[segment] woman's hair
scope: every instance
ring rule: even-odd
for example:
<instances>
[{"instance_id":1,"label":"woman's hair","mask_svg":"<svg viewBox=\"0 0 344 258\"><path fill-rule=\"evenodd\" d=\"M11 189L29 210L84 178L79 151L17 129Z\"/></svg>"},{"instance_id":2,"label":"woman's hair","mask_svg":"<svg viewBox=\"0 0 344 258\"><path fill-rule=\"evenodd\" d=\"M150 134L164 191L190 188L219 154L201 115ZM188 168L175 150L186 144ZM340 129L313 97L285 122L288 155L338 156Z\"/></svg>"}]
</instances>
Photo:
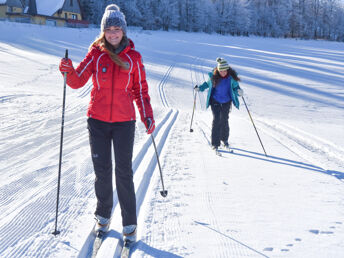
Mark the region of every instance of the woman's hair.
<instances>
[{"instance_id":1,"label":"woman's hair","mask_svg":"<svg viewBox=\"0 0 344 258\"><path fill-rule=\"evenodd\" d=\"M104 31L103 31L90 46L89 48L89 52L93 46L97 46L101 49L100 50L107 52L114 63L127 70L128 69L128 65L116 54L115 55L115 50L111 44L106 40ZM124 40L124 36L123 39L121 40Z\"/></svg>"},{"instance_id":2,"label":"woman's hair","mask_svg":"<svg viewBox=\"0 0 344 258\"><path fill-rule=\"evenodd\" d=\"M216 87L219 82L222 78L216 66L213 71L213 75L212 80L213 87ZM226 78L229 76L231 76L234 80L239 81L240 81L240 79L236 71L230 67L227 69L227 73Z\"/></svg>"}]
</instances>

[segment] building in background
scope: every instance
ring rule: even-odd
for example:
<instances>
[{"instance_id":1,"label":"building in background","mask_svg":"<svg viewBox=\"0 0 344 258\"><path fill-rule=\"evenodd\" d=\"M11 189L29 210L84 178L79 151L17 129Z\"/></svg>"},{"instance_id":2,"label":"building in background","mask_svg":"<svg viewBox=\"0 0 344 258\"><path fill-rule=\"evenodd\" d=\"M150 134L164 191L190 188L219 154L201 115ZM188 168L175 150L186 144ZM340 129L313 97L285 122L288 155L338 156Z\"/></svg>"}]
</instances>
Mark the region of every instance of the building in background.
<instances>
[{"instance_id":1,"label":"building in background","mask_svg":"<svg viewBox=\"0 0 344 258\"><path fill-rule=\"evenodd\" d=\"M23 4L21 0L0 0L0 18L7 18L9 13L18 14L23 13Z\"/></svg>"},{"instance_id":2,"label":"building in background","mask_svg":"<svg viewBox=\"0 0 344 258\"><path fill-rule=\"evenodd\" d=\"M83 20L82 9L79 0L0 0L0 19L4 19L12 21L44 25L57 26L80 27L88 27L88 21Z\"/></svg>"}]
</instances>

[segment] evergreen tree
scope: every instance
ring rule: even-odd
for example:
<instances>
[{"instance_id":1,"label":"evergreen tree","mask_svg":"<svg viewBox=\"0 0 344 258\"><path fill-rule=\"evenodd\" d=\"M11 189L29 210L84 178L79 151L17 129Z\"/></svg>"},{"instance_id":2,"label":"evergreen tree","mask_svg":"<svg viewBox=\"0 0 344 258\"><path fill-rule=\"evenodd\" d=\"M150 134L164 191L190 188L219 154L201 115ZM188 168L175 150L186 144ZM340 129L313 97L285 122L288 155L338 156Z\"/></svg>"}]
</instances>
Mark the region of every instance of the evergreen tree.
<instances>
[{"instance_id":1,"label":"evergreen tree","mask_svg":"<svg viewBox=\"0 0 344 258\"><path fill-rule=\"evenodd\" d=\"M241 35L251 35L279 37L320 38L344 41L344 0L129 0L80 0L83 10L84 18L90 22L99 25L106 5L113 3L117 4L125 14L129 26L139 26L145 29L159 30L160 29L167 30L174 29L186 31L203 31L208 33L215 32L222 34Z\"/></svg>"},{"instance_id":2,"label":"evergreen tree","mask_svg":"<svg viewBox=\"0 0 344 258\"><path fill-rule=\"evenodd\" d=\"M137 0L137 7L141 14L141 19L140 24L137 25L140 26L144 29L150 30L154 29L155 19L153 11L153 1L155 0Z\"/></svg>"}]
</instances>

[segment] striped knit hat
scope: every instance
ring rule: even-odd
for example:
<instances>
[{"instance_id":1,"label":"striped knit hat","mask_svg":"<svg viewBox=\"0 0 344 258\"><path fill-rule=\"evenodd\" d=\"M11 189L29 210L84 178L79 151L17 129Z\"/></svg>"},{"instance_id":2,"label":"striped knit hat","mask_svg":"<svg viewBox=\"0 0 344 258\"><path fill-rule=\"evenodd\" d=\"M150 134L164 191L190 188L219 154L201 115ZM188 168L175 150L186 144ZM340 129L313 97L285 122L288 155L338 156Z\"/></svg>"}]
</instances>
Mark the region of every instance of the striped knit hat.
<instances>
[{"instance_id":1,"label":"striped knit hat","mask_svg":"<svg viewBox=\"0 0 344 258\"><path fill-rule=\"evenodd\" d=\"M218 72L219 71L225 71L229 69L229 65L225 59L219 57L216 59L217 65Z\"/></svg>"}]
</instances>

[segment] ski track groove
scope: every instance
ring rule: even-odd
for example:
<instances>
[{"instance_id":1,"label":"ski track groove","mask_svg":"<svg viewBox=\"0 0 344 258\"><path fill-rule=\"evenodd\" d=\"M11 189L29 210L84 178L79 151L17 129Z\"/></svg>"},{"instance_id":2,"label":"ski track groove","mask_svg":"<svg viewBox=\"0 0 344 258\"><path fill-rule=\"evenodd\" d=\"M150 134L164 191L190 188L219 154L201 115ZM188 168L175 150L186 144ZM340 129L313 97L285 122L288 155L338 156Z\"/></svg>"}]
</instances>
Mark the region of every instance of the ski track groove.
<instances>
[{"instance_id":1,"label":"ski track groove","mask_svg":"<svg viewBox=\"0 0 344 258\"><path fill-rule=\"evenodd\" d=\"M194 90L194 86L197 85L199 86L201 84L199 80L197 78L198 73L197 72L195 66L196 68L196 62L200 59L199 57L195 57L190 64L189 68L191 83L193 94L197 94L199 99L199 102L202 110L202 108L201 93ZM194 95L193 98L195 97ZM196 105L195 108L196 110Z\"/></svg>"},{"instance_id":2,"label":"ski track groove","mask_svg":"<svg viewBox=\"0 0 344 258\"><path fill-rule=\"evenodd\" d=\"M136 193L137 197L138 216L139 216L141 207L147 192L148 187L150 183L154 171L157 165L157 162L156 157L154 152L151 158L150 157L150 162L146 170L139 186L137 189ZM175 122L178 116L179 112L175 110L175 112L169 123L166 125L166 129L161 133L161 137L158 142L156 148L157 146L157 150L158 154L160 154L165 144L166 140L167 139L171 129Z\"/></svg>"},{"instance_id":3,"label":"ski track groove","mask_svg":"<svg viewBox=\"0 0 344 258\"><path fill-rule=\"evenodd\" d=\"M188 237L191 232L186 229L182 226L178 217L180 217L180 208L186 204L174 204L169 197L165 198L161 198L159 191L161 188L161 183L156 179L160 176L155 173L154 185L152 185L152 197L147 201L147 206L152 208L154 212L152 210L146 211L143 218L145 223L141 231L144 231L138 237L146 244L162 250L154 252L148 254L153 257L164 257L165 248L163 248L164 243L168 243L170 239L174 239L180 237L180 232L183 232L183 237L189 239ZM173 188L175 181L171 181L171 177L186 178L188 173L179 174L182 170L188 167L188 163L182 162L179 163L171 162L170 156L171 152L178 153L181 157L189 154L179 147L184 143L179 136L181 132L179 125L182 124L185 129L188 125L181 120L184 114L178 115L178 121L173 127L173 133L169 133L166 146L161 154L160 159L164 173L165 182L169 187ZM172 257L180 257L181 252L185 252L185 247L183 243L181 247L173 246L167 251L177 255L172 255ZM138 253L134 252L134 257L141 257L145 254L144 245L139 241L135 250L138 250ZM162 221L166 221L160 227L159 234L152 234L151 227L147 224L154 225ZM174 200L183 199L183 192L174 190L172 194ZM185 256L190 255L184 253ZM169 257L167 253L165 257Z\"/></svg>"},{"instance_id":4,"label":"ski track groove","mask_svg":"<svg viewBox=\"0 0 344 258\"><path fill-rule=\"evenodd\" d=\"M344 166L344 150L332 143L324 140L318 137L308 133L304 132L301 130L282 123L277 124L273 124L269 122L260 119L256 121L258 121L266 128L269 130L279 134L280 136L282 135L286 137L291 141L295 143L305 149L313 153L314 154L315 152L317 156L324 157L328 160L334 161L343 168ZM315 160L319 159L312 159L312 162L319 163ZM272 136L275 138L276 140L276 136ZM295 148L289 148L293 150ZM301 153L295 153L299 155ZM321 165L324 166L324 164Z\"/></svg>"},{"instance_id":5,"label":"ski track groove","mask_svg":"<svg viewBox=\"0 0 344 258\"><path fill-rule=\"evenodd\" d=\"M164 87L169 79L171 72L173 69L175 65L176 64L171 64L165 73L162 79L159 83L158 88L159 93L162 104L165 107L169 107L169 105L165 94Z\"/></svg>"},{"instance_id":6,"label":"ski track groove","mask_svg":"<svg viewBox=\"0 0 344 258\"><path fill-rule=\"evenodd\" d=\"M135 158L132 165L133 169L133 171L136 171L138 168L140 164L152 143L150 137L149 137L143 145L138 153ZM157 126L153 133L153 136L155 136L158 134L162 127L167 121L171 115L173 111L172 108L165 116L162 120Z\"/></svg>"},{"instance_id":7,"label":"ski track groove","mask_svg":"<svg viewBox=\"0 0 344 258\"><path fill-rule=\"evenodd\" d=\"M277 124L265 120L261 118L255 118L261 127L256 130L260 130L277 141L277 142L291 151L302 159L314 165L315 168L329 175L332 168L328 168L334 163L339 167L334 169L344 168L343 150L334 144L311 134L302 131L302 130L283 124ZM334 170L332 176L338 178L342 183L344 181L341 177L337 177ZM326 151L330 149L332 151Z\"/></svg>"},{"instance_id":8,"label":"ski track groove","mask_svg":"<svg viewBox=\"0 0 344 258\"><path fill-rule=\"evenodd\" d=\"M139 184L136 191L137 207L137 215L139 220L141 212L141 208L143 204L148 191L150 185L153 181L154 176L154 172L157 167L157 162L155 153L151 153L151 155L147 154L148 152L148 147L144 158L148 158L149 162L147 167L144 171ZM156 143L157 151L159 155L159 159L161 159L160 155L168 137L171 129L173 126L178 116L179 111L174 111L174 115L170 118L168 123L160 134L160 137L156 137ZM120 242L119 241L115 248L117 250L121 250ZM149 140L152 146L152 143L150 139Z\"/></svg>"},{"instance_id":9,"label":"ski track groove","mask_svg":"<svg viewBox=\"0 0 344 258\"><path fill-rule=\"evenodd\" d=\"M197 61L201 61L196 65L195 63L193 66L193 71L195 75L196 84L199 85L200 85L204 82L207 81L204 77L204 70L201 68L204 67L200 64L202 64L201 58L197 58L196 62ZM204 95L207 92L199 92L201 91L197 92L201 110L205 110L206 109L206 105L205 100L206 102ZM195 69L197 68L200 70L203 77L203 81L200 77L201 76L199 72ZM192 74L192 71L191 72Z\"/></svg>"}]
</instances>

